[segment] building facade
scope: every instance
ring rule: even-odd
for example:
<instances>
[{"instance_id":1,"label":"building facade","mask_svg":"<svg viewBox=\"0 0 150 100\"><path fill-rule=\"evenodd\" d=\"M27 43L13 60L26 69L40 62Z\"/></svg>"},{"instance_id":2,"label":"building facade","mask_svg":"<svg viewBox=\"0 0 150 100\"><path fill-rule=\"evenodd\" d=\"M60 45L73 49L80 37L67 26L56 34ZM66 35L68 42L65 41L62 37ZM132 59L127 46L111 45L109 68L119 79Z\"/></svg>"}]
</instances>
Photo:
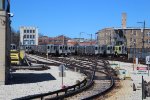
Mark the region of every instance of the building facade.
<instances>
[{"instance_id":1,"label":"building facade","mask_svg":"<svg viewBox=\"0 0 150 100\"><path fill-rule=\"evenodd\" d=\"M70 38L67 37L63 35L59 35L61 36L53 37L49 37L45 36L39 37L39 41L38 39L39 43L39 45L48 44L62 45L64 44L65 46L67 43L67 42Z\"/></svg>"},{"instance_id":2,"label":"building facade","mask_svg":"<svg viewBox=\"0 0 150 100\"><path fill-rule=\"evenodd\" d=\"M11 30L10 23L11 25L10 16L10 4L9 0L0 0L0 85L8 84L10 73L9 71L10 67L10 41L11 35L10 37Z\"/></svg>"},{"instance_id":3,"label":"building facade","mask_svg":"<svg viewBox=\"0 0 150 100\"><path fill-rule=\"evenodd\" d=\"M144 35L143 33L143 29L139 28L126 28L128 29L123 29L125 35L127 40L127 47L130 48L142 48L144 45L144 48L150 48L150 28L148 28L144 29ZM144 38L144 43L143 41Z\"/></svg>"},{"instance_id":4,"label":"building facade","mask_svg":"<svg viewBox=\"0 0 150 100\"><path fill-rule=\"evenodd\" d=\"M115 31L114 28L104 28L106 29L99 30L97 33L98 38L97 36L98 45L111 45L116 44L115 37L114 39L115 35Z\"/></svg>"},{"instance_id":5,"label":"building facade","mask_svg":"<svg viewBox=\"0 0 150 100\"><path fill-rule=\"evenodd\" d=\"M23 26L21 27L20 28L20 45L38 45L38 28L34 27L27 27Z\"/></svg>"},{"instance_id":6,"label":"building facade","mask_svg":"<svg viewBox=\"0 0 150 100\"><path fill-rule=\"evenodd\" d=\"M143 29L139 28L124 28L126 29L120 28L107 28L103 29L99 31L98 32L98 44L101 45L108 45L110 44L119 45L123 44L127 46L127 48L142 48L143 46L143 38L144 40L144 48L150 48L150 28L148 28L144 29L144 35L143 33Z\"/></svg>"}]
</instances>

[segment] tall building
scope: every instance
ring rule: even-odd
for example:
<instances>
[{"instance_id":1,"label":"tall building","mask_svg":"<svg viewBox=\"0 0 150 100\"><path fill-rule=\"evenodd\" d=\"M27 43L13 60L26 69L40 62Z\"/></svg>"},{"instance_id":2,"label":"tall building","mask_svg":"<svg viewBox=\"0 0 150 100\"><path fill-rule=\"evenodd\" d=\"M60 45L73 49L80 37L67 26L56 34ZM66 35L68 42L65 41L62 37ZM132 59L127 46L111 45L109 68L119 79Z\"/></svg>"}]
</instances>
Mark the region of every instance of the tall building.
<instances>
[{"instance_id":1,"label":"tall building","mask_svg":"<svg viewBox=\"0 0 150 100\"><path fill-rule=\"evenodd\" d=\"M0 85L3 85L8 83L9 77L10 73L9 75L10 63L10 39L11 41L10 37L11 39L10 35L11 31L10 33L11 30L10 25L11 22L10 19L10 4L9 0L0 0Z\"/></svg>"},{"instance_id":2,"label":"tall building","mask_svg":"<svg viewBox=\"0 0 150 100\"><path fill-rule=\"evenodd\" d=\"M101 45L114 45L120 43L120 44L125 41L121 38L123 37L118 37L121 35L117 34L116 35L116 30L113 28L105 28L101 30L100 30L97 32L98 36L98 44Z\"/></svg>"},{"instance_id":3,"label":"tall building","mask_svg":"<svg viewBox=\"0 0 150 100\"><path fill-rule=\"evenodd\" d=\"M126 13L122 13L122 29L126 29L126 25L127 17Z\"/></svg>"},{"instance_id":4,"label":"tall building","mask_svg":"<svg viewBox=\"0 0 150 100\"><path fill-rule=\"evenodd\" d=\"M26 46L33 45L38 45L38 28L34 27L27 27L23 26L21 27L20 28L20 45Z\"/></svg>"},{"instance_id":5,"label":"tall building","mask_svg":"<svg viewBox=\"0 0 150 100\"><path fill-rule=\"evenodd\" d=\"M114 44L116 45L123 44L127 46L127 48L142 48L143 44L142 40L143 38L143 29L139 28L135 28L131 27L132 28L125 28L127 29L119 28L105 28L99 31L98 32L98 44L101 45L105 45ZM144 31L144 48L150 48L150 28L146 28Z\"/></svg>"}]
</instances>

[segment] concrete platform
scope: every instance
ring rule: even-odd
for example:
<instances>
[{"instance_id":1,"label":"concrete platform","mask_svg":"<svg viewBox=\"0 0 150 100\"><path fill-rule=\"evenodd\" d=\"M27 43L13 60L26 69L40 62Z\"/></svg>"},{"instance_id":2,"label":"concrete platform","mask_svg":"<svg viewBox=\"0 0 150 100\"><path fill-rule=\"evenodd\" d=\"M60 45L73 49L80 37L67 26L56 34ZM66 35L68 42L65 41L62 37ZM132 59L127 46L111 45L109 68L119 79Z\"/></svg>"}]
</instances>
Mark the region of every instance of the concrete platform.
<instances>
[{"instance_id":1,"label":"concrete platform","mask_svg":"<svg viewBox=\"0 0 150 100\"><path fill-rule=\"evenodd\" d=\"M12 77L11 81L12 85L1 85L0 88L0 100L9 100L25 96L30 95L38 94L41 93L45 93L50 91L54 91L62 88L62 77L59 77L59 72L58 67L54 66L50 66L50 69L41 71L27 70L17 70L17 71L12 73ZM64 85L66 86L70 86L76 84L76 80L80 80L80 81L84 79L85 77L84 75L79 73L70 71L71 70L66 70L66 77L63 78L64 80Z\"/></svg>"}]
</instances>

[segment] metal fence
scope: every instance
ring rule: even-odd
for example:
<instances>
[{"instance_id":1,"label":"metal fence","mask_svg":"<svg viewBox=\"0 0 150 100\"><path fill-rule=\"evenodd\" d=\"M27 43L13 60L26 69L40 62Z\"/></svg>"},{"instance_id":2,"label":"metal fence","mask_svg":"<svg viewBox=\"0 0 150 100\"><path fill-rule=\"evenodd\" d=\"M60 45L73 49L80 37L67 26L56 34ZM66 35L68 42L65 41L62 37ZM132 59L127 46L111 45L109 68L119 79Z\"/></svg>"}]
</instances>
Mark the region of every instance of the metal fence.
<instances>
[{"instance_id":1,"label":"metal fence","mask_svg":"<svg viewBox=\"0 0 150 100\"><path fill-rule=\"evenodd\" d=\"M138 58L145 59L145 57L150 55L150 48L128 48L128 58L132 58L137 57Z\"/></svg>"}]
</instances>

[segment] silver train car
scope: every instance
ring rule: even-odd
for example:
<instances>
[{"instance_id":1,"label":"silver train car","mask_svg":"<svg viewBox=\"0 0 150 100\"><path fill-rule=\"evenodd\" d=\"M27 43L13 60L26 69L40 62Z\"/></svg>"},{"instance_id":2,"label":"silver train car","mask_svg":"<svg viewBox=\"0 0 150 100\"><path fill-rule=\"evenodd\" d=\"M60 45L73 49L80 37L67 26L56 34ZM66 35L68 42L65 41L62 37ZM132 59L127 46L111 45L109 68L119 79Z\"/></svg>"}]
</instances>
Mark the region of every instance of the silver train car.
<instances>
[{"instance_id":1,"label":"silver train car","mask_svg":"<svg viewBox=\"0 0 150 100\"><path fill-rule=\"evenodd\" d=\"M25 50L29 52L31 51L35 53L43 54L54 55L61 55L65 56L74 54L81 55L90 55L105 56L112 56L116 55L119 56L123 55L127 55L127 50L126 46L122 45L98 45L82 46L73 46L61 45L57 45L49 44L47 45L43 45L31 46L25 47Z\"/></svg>"}]
</instances>

